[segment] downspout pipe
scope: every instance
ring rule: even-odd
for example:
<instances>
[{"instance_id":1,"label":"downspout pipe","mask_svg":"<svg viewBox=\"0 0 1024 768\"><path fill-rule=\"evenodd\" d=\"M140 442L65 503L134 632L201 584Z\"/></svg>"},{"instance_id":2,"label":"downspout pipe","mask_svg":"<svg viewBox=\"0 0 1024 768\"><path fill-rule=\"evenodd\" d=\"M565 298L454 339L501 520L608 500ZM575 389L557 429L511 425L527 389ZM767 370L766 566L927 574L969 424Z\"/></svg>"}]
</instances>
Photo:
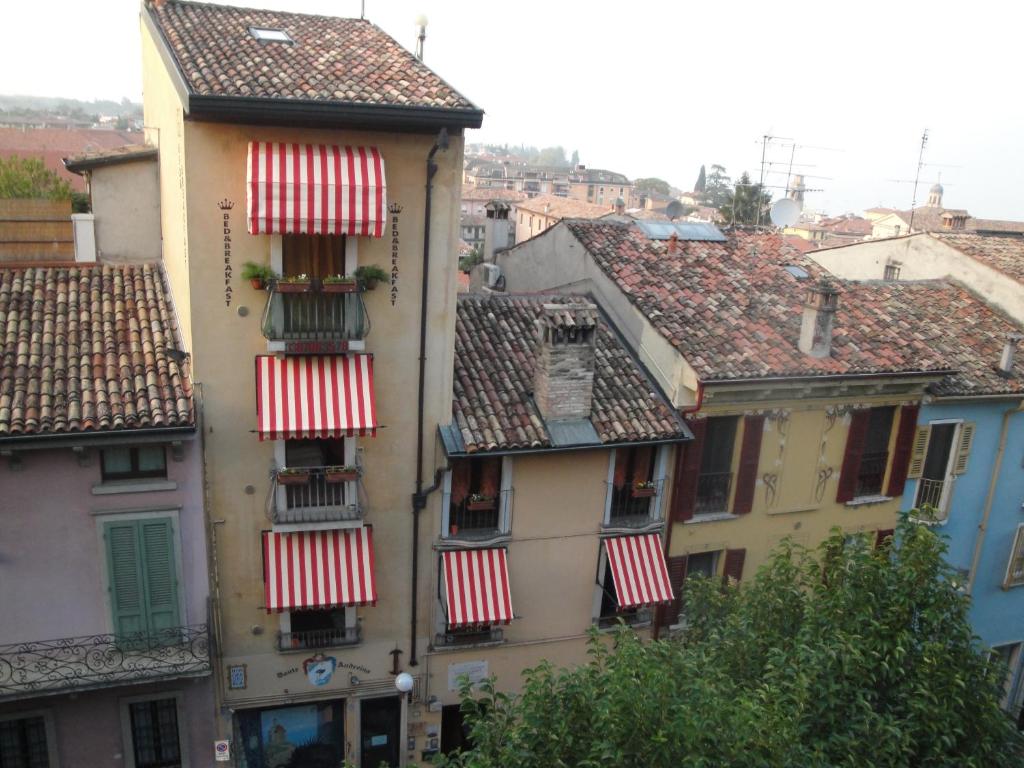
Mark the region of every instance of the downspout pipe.
<instances>
[{"instance_id":1,"label":"downspout pipe","mask_svg":"<svg viewBox=\"0 0 1024 768\"><path fill-rule=\"evenodd\" d=\"M415 482L415 490L412 496L412 539L410 617L410 647L409 666L418 666L417 651L417 615L419 531L420 512L426 507L428 495L438 487L438 482L426 490L423 485L423 469L425 418L424 408L428 294L431 214L433 179L439 167L433 160L438 151L447 151L449 145L448 130L442 127L426 158L426 172L420 320L417 410L417 432Z\"/></svg>"}]
</instances>

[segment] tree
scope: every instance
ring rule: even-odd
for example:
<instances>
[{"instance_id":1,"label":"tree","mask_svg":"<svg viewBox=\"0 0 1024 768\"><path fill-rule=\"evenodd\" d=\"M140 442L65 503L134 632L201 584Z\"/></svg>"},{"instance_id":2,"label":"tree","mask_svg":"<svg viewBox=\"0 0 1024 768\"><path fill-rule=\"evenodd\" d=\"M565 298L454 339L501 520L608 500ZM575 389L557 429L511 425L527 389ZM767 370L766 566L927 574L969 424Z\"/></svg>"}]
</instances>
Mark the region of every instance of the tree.
<instances>
[{"instance_id":1,"label":"tree","mask_svg":"<svg viewBox=\"0 0 1024 768\"><path fill-rule=\"evenodd\" d=\"M560 146L544 148L540 150L537 161L537 165L548 166L566 166L567 162L564 148Z\"/></svg>"},{"instance_id":2,"label":"tree","mask_svg":"<svg viewBox=\"0 0 1024 768\"><path fill-rule=\"evenodd\" d=\"M955 572L944 561L944 541L930 529L903 519L895 537L876 547L874 533L847 536L837 529L814 551L785 540L751 582L743 586L692 579L683 593L687 628L667 639L645 643L624 626L612 637L591 635L589 662L580 668L557 670L547 663L526 671L522 695L515 697L496 692L488 680L475 698L465 682L463 705L474 748L442 760L440 766L476 768L586 767L609 764L626 768L696 768L705 766L775 768L918 766L994 768L1024 764L1021 737L998 704L1006 667L986 656L966 621L969 599L960 589Z\"/></svg>"},{"instance_id":3,"label":"tree","mask_svg":"<svg viewBox=\"0 0 1024 768\"><path fill-rule=\"evenodd\" d=\"M764 191L760 184L753 183L745 171L736 185L735 191L729 191L724 202L719 209L723 221L733 224L742 224L751 225L759 223L766 224L770 221L769 213L772 196ZM757 215L760 206L760 216Z\"/></svg>"},{"instance_id":4,"label":"tree","mask_svg":"<svg viewBox=\"0 0 1024 768\"><path fill-rule=\"evenodd\" d=\"M580 162L579 154L578 150L573 150L570 162L571 168L577 168Z\"/></svg>"},{"instance_id":5,"label":"tree","mask_svg":"<svg viewBox=\"0 0 1024 768\"><path fill-rule=\"evenodd\" d=\"M710 207L719 208L726 202L726 197L732 187L731 180L727 174L725 167L713 163L710 174L706 178L705 190Z\"/></svg>"},{"instance_id":6,"label":"tree","mask_svg":"<svg viewBox=\"0 0 1024 768\"><path fill-rule=\"evenodd\" d=\"M702 193L706 192L706 175L705 166L702 164L700 168L700 172L693 191L696 193Z\"/></svg>"},{"instance_id":7,"label":"tree","mask_svg":"<svg viewBox=\"0 0 1024 768\"><path fill-rule=\"evenodd\" d=\"M634 182L637 193L653 192L665 195L670 195L670 186L667 181L656 177L639 178Z\"/></svg>"},{"instance_id":8,"label":"tree","mask_svg":"<svg viewBox=\"0 0 1024 768\"><path fill-rule=\"evenodd\" d=\"M68 182L46 167L40 158L0 157L0 198L42 198L54 200L70 199L72 195L71 188Z\"/></svg>"}]
</instances>

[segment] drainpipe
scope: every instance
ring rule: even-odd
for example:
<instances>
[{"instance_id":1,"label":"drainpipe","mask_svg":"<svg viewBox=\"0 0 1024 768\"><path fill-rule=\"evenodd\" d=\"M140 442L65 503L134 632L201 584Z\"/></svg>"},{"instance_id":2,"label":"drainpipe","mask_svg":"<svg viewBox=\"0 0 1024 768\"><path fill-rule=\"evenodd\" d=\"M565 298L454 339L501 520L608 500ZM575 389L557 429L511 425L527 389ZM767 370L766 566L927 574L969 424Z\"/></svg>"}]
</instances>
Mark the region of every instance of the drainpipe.
<instances>
[{"instance_id":1,"label":"drainpipe","mask_svg":"<svg viewBox=\"0 0 1024 768\"><path fill-rule=\"evenodd\" d=\"M988 524L1002 462L1005 452L1010 419L1013 414L1024 411L1024 401L1020 401L1016 407L1008 409L1003 413L998 451L992 469L988 491L981 521L978 527L978 531L966 585L966 594L971 595L980 561Z\"/></svg>"},{"instance_id":2,"label":"drainpipe","mask_svg":"<svg viewBox=\"0 0 1024 768\"><path fill-rule=\"evenodd\" d=\"M447 150L449 146L448 131L442 127L426 158L426 177L420 321L417 415L417 436L415 482L415 491L412 497L412 565L411 588L410 650L409 665L413 667L417 666L417 610L419 514L426 506L428 495L438 488L439 482L425 490L423 486L424 421L424 405L428 287L432 190L432 180L438 169L433 157L440 150Z\"/></svg>"}]
</instances>

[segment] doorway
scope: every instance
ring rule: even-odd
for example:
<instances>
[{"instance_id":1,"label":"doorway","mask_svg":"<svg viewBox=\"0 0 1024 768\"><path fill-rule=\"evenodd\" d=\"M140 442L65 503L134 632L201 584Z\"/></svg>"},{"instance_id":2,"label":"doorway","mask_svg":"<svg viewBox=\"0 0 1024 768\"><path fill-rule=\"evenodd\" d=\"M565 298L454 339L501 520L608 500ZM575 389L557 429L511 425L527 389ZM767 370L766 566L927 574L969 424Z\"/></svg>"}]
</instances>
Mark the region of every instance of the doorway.
<instances>
[{"instance_id":1,"label":"doorway","mask_svg":"<svg viewBox=\"0 0 1024 768\"><path fill-rule=\"evenodd\" d=\"M360 719L361 765L376 768L382 763L393 768L398 768L400 761L401 699L398 695L381 698L365 699L361 701Z\"/></svg>"}]
</instances>

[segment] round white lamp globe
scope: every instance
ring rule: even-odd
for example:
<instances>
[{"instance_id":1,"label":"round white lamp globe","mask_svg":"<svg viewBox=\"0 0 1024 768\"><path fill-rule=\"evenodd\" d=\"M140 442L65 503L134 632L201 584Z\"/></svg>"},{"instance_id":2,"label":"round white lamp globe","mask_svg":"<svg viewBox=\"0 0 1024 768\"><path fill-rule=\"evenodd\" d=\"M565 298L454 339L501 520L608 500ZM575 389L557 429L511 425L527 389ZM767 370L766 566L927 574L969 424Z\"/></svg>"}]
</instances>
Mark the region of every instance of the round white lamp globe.
<instances>
[{"instance_id":1,"label":"round white lamp globe","mask_svg":"<svg viewBox=\"0 0 1024 768\"><path fill-rule=\"evenodd\" d=\"M408 672L403 672L396 676L395 681L395 686L397 690L403 693L409 693L414 688L414 679Z\"/></svg>"},{"instance_id":2,"label":"round white lamp globe","mask_svg":"<svg viewBox=\"0 0 1024 768\"><path fill-rule=\"evenodd\" d=\"M415 23L417 27L425 28L428 24L428 17L424 14L420 14L415 18Z\"/></svg>"}]
</instances>

